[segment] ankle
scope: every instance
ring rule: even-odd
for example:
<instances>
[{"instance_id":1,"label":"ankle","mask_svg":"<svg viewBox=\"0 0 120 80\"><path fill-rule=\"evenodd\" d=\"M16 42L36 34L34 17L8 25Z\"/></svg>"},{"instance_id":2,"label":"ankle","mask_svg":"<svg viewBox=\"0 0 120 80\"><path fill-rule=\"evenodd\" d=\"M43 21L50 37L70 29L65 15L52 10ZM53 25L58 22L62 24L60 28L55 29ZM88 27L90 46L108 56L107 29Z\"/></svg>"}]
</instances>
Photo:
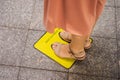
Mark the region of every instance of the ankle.
<instances>
[{"instance_id":1,"label":"ankle","mask_svg":"<svg viewBox=\"0 0 120 80\"><path fill-rule=\"evenodd\" d=\"M89 39L88 38L85 42L85 47L88 47L91 43Z\"/></svg>"}]
</instances>

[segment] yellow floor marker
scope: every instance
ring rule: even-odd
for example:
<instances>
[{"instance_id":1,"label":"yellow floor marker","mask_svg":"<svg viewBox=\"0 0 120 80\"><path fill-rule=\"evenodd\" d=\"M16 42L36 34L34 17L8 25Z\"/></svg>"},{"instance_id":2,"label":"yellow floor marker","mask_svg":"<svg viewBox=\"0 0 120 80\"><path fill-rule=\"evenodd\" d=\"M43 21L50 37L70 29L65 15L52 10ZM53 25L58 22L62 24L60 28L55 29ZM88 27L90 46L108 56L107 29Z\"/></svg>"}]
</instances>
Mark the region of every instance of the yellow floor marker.
<instances>
[{"instance_id":1,"label":"yellow floor marker","mask_svg":"<svg viewBox=\"0 0 120 80\"><path fill-rule=\"evenodd\" d=\"M64 59L57 56L55 54L51 47L51 43L52 44L55 42L59 42L65 44L67 44L67 42L66 42L61 39L60 40L59 33L60 31L61 33L62 29L58 29L58 27L53 34L51 34L47 32L34 44L34 47L40 51L44 54L46 55L61 65L66 68L70 68L73 64L75 61L74 59Z\"/></svg>"}]
</instances>

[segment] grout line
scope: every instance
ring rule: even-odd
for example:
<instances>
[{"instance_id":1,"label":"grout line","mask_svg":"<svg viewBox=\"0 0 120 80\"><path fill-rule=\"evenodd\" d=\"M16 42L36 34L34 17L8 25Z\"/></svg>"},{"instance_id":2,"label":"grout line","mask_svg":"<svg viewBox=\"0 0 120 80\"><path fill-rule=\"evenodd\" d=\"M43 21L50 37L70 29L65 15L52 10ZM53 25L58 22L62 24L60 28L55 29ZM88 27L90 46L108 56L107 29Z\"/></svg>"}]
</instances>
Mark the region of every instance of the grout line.
<instances>
[{"instance_id":1,"label":"grout line","mask_svg":"<svg viewBox=\"0 0 120 80\"><path fill-rule=\"evenodd\" d=\"M4 64L0 64L0 66L12 67L20 67L20 66L8 65Z\"/></svg>"},{"instance_id":2,"label":"grout line","mask_svg":"<svg viewBox=\"0 0 120 80\"><path fill-rule=\"evenodd\" d=\"M116 32L116 40L117 48L117 52L116 57L117 55L117 59L118 63L117 61L118 65L117 63L118 69L118 79L119 77L119 73L120 75L119 69L120 71L119 66L120 68L119 64L119 60L118 49L118 35L117 26L118 28L117 19L118 21L117 16L117 12L118 8L117 4L117 0L113 1L115 2L115 7L116 5L115 10L115 20Z\"/></svg>"},{"instance_id":3,"label":"grout line","mask_svg":"<svg viewBox=\"0 0 120 80\"><path fill-rule=\"evenodd\" d=\"M36 0L34 0L33 6L33 10L31 14L32 14L30 20L29 28L28 29L31 27L32 19L34 15L36 3Z\"/></svg>"},{"instance_id":4,"label":"grout line","mask_svg":"<svg viewBox=\"0 0 120 80\"><path fill-rule=\"evenodd\" d=\"M55 70L45 69L35 68L22 66L16 66L12 65L0 64L0 66L15 67L18 67L19 69L17 77L17 80L19 80L19 76L20 74L21 68L27 69L38 70L50 71L55 72L68 73L68 71L59 71Z\"/></svg>"},{"instance_id":5,"label":"grout line","mask_svg":"<svg viewBox=\"0 0 120 80\"><path fill-rule=\"evenodd\" d=\"M36 68L29 67L23 66L18 66L12 65L0 64L0 66L7 66L14 67L18 67L22 68L27 69L40 70L51 71L55 72L59 72L68 73L67 69L66 71L64 71L52 70L48 69Z\"/></svg>"},{"instance_id":6,"label":"grout line","mask_svg":"<svg viewBox=\"0 0 120 80\"><path fill-rule=\"evenodd\" d=\"M27 29L27 32L25 42L24 47L23 54L21 54L20 65L22 64L22 58L25 52L26 45L27 43L28 33L29 33ZM19 80L20 70L21 70L21 66L17 66L19 67L19 71L17 76L17 80Z\"/></svg>"},{"instance_id":7,"label":"grout line","mask_svg":"<svg viewBox=\"0 0 120 80\"><path fill-rule=\"evenodd\" d=\"M17 76L17 80L19 80L19 77L21 68L19 66L19 70Z\"/></svg>"},{"instance_id":8,"label":"grout line","mask_svg":"<svg viewBox=\"0 0 120 80\"><path fill-rule=\"evenodd\" d=\"M21 66L21 68L31 69L38 70L43 70L48 71L59 72L68 73L68 71L64 71L52 70L48 69L36 68L29 67Z\"/></svg>"},{"instance_id":9,"label":"grout line","mask_svg":"<svg viewBox=\"0 0 120 80\"><path fill-rule=\"evenodd\" d=\"M32 20L33 15L35 8L36 0L35 0L33 4L32 9L31 17L29 23L29 27L27 29L27 33L25 42L24 47L23 54L21 54L21 56L20 65L22 64L22 58L25 52L27 42L28 38L29 30ZM19 65L19 71L17 76L17 80L19 80L20 71L22 67L20 66Z\"/></svg>"},{"instance_id":10,"label":"grout line","mask_svg":"<svg viewBox=\"0 0 120 80\"><path fill-rule=\"evenodd\" d=\"M117 9L116 0L114 2L114 3L116 7L115 8L115 22L116 34L116 41L117 39Z\"/></svg>"},{"instance_id":11,"label":"grout line","mask_svg":"<svg viewBox=\"0 0 120 80\"><path fill-rule=\"evenodd\" d=\"M70 73L69 69L68 71L67 80L69 80Z\"/></svg>"},{"instance_id":12,"label":"grout line","mask_svg":"<svg viewBox=\"0 0 120 80\"><path fill-rule=\"evenodd\" d=\"M46 30L34 29L30 29L28 30L37 31L44 31L45 33Z\"/></svg>"},{"instance_id":13,"label":"grout line","mask_svg":"<svg viewBox=\"0 0 120 80\"><path fill-rule=\"evenodd\" d=\"M69 80L69 71L67 74L67 80Z\"/></svg>"},{"instance_id":14,"label":"grout line","mask_svg":"<svg viewBox=\"0 0 120 80\"><path fill-rule=\"evenodd\" d=\"M28 38L29 32L29 28L27 28L26 31L27 31L26 36L24 47L23 53L21 54L20 65L22 64L22 58L25 52L26 47ZM21 66L17 66L19 67L19 71L17 76L17 80L19 80L20 70L21 70ZM30 24L29 25L30 27Z\"/></svg>"},{"instance_id":15,"label":"grout line","mask_svg":"<svg viewBox=\"0 0 120 80\"><path fill-rule=\"evenodd\" d=\"M24 47L23 54L21 54L20 65L22 64L22 58L25 52L27 42L28 38L29 30L27 30L27 32L25 42ZM21 66L19 66L19 72L17 78L19 80L19 76L21 68Z\"/></svg>"},{"instance_id":16,"label":"grout line","mask_svg":"<svg viewBox=\"0 0 120 80\"><path fill-rule=\"evenodd\" d=\"M11 27L0 25L1 29L2 28L14 29L26 30L28 30L28 28L23 28L15 27Z\"/></svg>"},{"instance_id":17,"label":"grout line","mask_svg":"<svg viewBox=\"0 0 120 80\"><path fill-rule=\"evenodd\" d=\"M115 77L103 76L95 75L87 74L77 73L71 72L68 74L74 74L78 75L87 76L97 77L108 78L117 79L119 79Z\"/></svg>"},{"instance_id":18,"label":"grout line","mask_svg":"<svg viewBox=\"0 0 120 80\"><path fill-rule=\"evenodd\" d=\"M43 70L48 71L57 72L68 73L67 78L67 80L69 80L69 74L76 74L85 76L89 76L98 77L108 78L119 79L114 77L103 76L91 75L78 73L76 72L77 73L73 72L71 72L67 71L69 72L65 71L60 71L54 70L42 69L38 68L40 69L37 68L34 68L21 66L16 66L10 65L0 64L0 66L5 66L16 67L20 67L19 72L20 73L21 68L29 69L38 70ZM19 78L19 75L16 77ZM19 79L18 78L18 80L19 80Z\"/></svg>"},{"instance_id":19,"label":"grout line","mask_svg":"<svg viewBox=\"0 0 120 80\"><path fill-rule=\"evenodd\" d=\"M11 27L0 25L0 28L3 28L14 29L26 30L39 31L44 31L45 32L47 30L41 29L35 29L23 28L15 27Z\"/></svg>"}]
</instances>

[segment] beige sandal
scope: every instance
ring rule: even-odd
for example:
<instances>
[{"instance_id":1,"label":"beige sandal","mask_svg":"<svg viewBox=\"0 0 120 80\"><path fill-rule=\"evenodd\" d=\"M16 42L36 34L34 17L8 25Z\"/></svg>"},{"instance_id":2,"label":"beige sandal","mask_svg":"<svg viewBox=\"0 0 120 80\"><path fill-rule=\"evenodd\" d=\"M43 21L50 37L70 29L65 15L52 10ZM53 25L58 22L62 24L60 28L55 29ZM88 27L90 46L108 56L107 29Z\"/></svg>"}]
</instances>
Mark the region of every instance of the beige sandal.
<instances>
[{"instance_id":1,"label":"beige sandal","mask_svg":"<svg viewBox=\"0 0 120 80\"><path fill-rule=\"evenodd\" d=\"M64 32L59 32L59 37L63 40L69 43L71 42L71 34L68 32L62 31ZM84 48L87 49L91 48L91 44L93 41L93 39L91 38L88 40L86 40L86 43ZM89 44L89 45L88 46L88 44Z\"/></svg>"},{"instance_id":2,"label":"beige sandal","mask_svg":"<svg viewBox=\"0 0 120 80\"><path fill-rule=\"evenodd\" d=\"M65 58L79 60L84 60L86 56L85 51L78 52L80 53L80 56L76 56L75 54L71 49L68 43L67 45L65 44L57 43L57 42L53 44L52 43L51 47L57 56L61 58ZM65 50L64 53L62 51ZM56 46L55 48L53 47ZM68 47L67 48L67 46L68 46ZM66 47L66 48L65 49L65 47ZM62 50L62 49L63 49L64 50ZM68 54L67 55L67 53L68 53ZM64 55L64 56L63 57L63 55Z\"/></svg>"},{"instance_id":3,"label":"beige sandal","mask_svg":"<svg viewBox=\"0 0 120 80\"><path fill-rule=\"evenodd\" d=\"M59 37L63 40L69 43L71 42L71 36L69 32L62 31L64 32L59 32Z\"/></svg>"}]
</instances>

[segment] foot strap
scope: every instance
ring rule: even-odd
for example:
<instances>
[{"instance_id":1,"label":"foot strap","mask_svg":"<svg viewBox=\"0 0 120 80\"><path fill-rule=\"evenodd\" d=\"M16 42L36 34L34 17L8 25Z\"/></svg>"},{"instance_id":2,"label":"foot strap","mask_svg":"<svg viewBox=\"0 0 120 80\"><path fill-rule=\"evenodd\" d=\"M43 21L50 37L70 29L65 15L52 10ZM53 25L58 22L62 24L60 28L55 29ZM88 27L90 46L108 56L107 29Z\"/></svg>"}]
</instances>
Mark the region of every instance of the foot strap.
<instances>
[{"instance_id":1,"label":"foot strap","mask_svg":"<svg viewBox=\"0 0 120 80\"><path fill-rule=\"evenodd\" d=\"M83 54L82 55L84 54L84 56L80 57L75 56L75 54L71 49L69 44L69 51L70 49L69 53L76 59L79 60L83 60L86 56L84 51L79 52L79 54Z\"/></svg>"}]
</instances>

